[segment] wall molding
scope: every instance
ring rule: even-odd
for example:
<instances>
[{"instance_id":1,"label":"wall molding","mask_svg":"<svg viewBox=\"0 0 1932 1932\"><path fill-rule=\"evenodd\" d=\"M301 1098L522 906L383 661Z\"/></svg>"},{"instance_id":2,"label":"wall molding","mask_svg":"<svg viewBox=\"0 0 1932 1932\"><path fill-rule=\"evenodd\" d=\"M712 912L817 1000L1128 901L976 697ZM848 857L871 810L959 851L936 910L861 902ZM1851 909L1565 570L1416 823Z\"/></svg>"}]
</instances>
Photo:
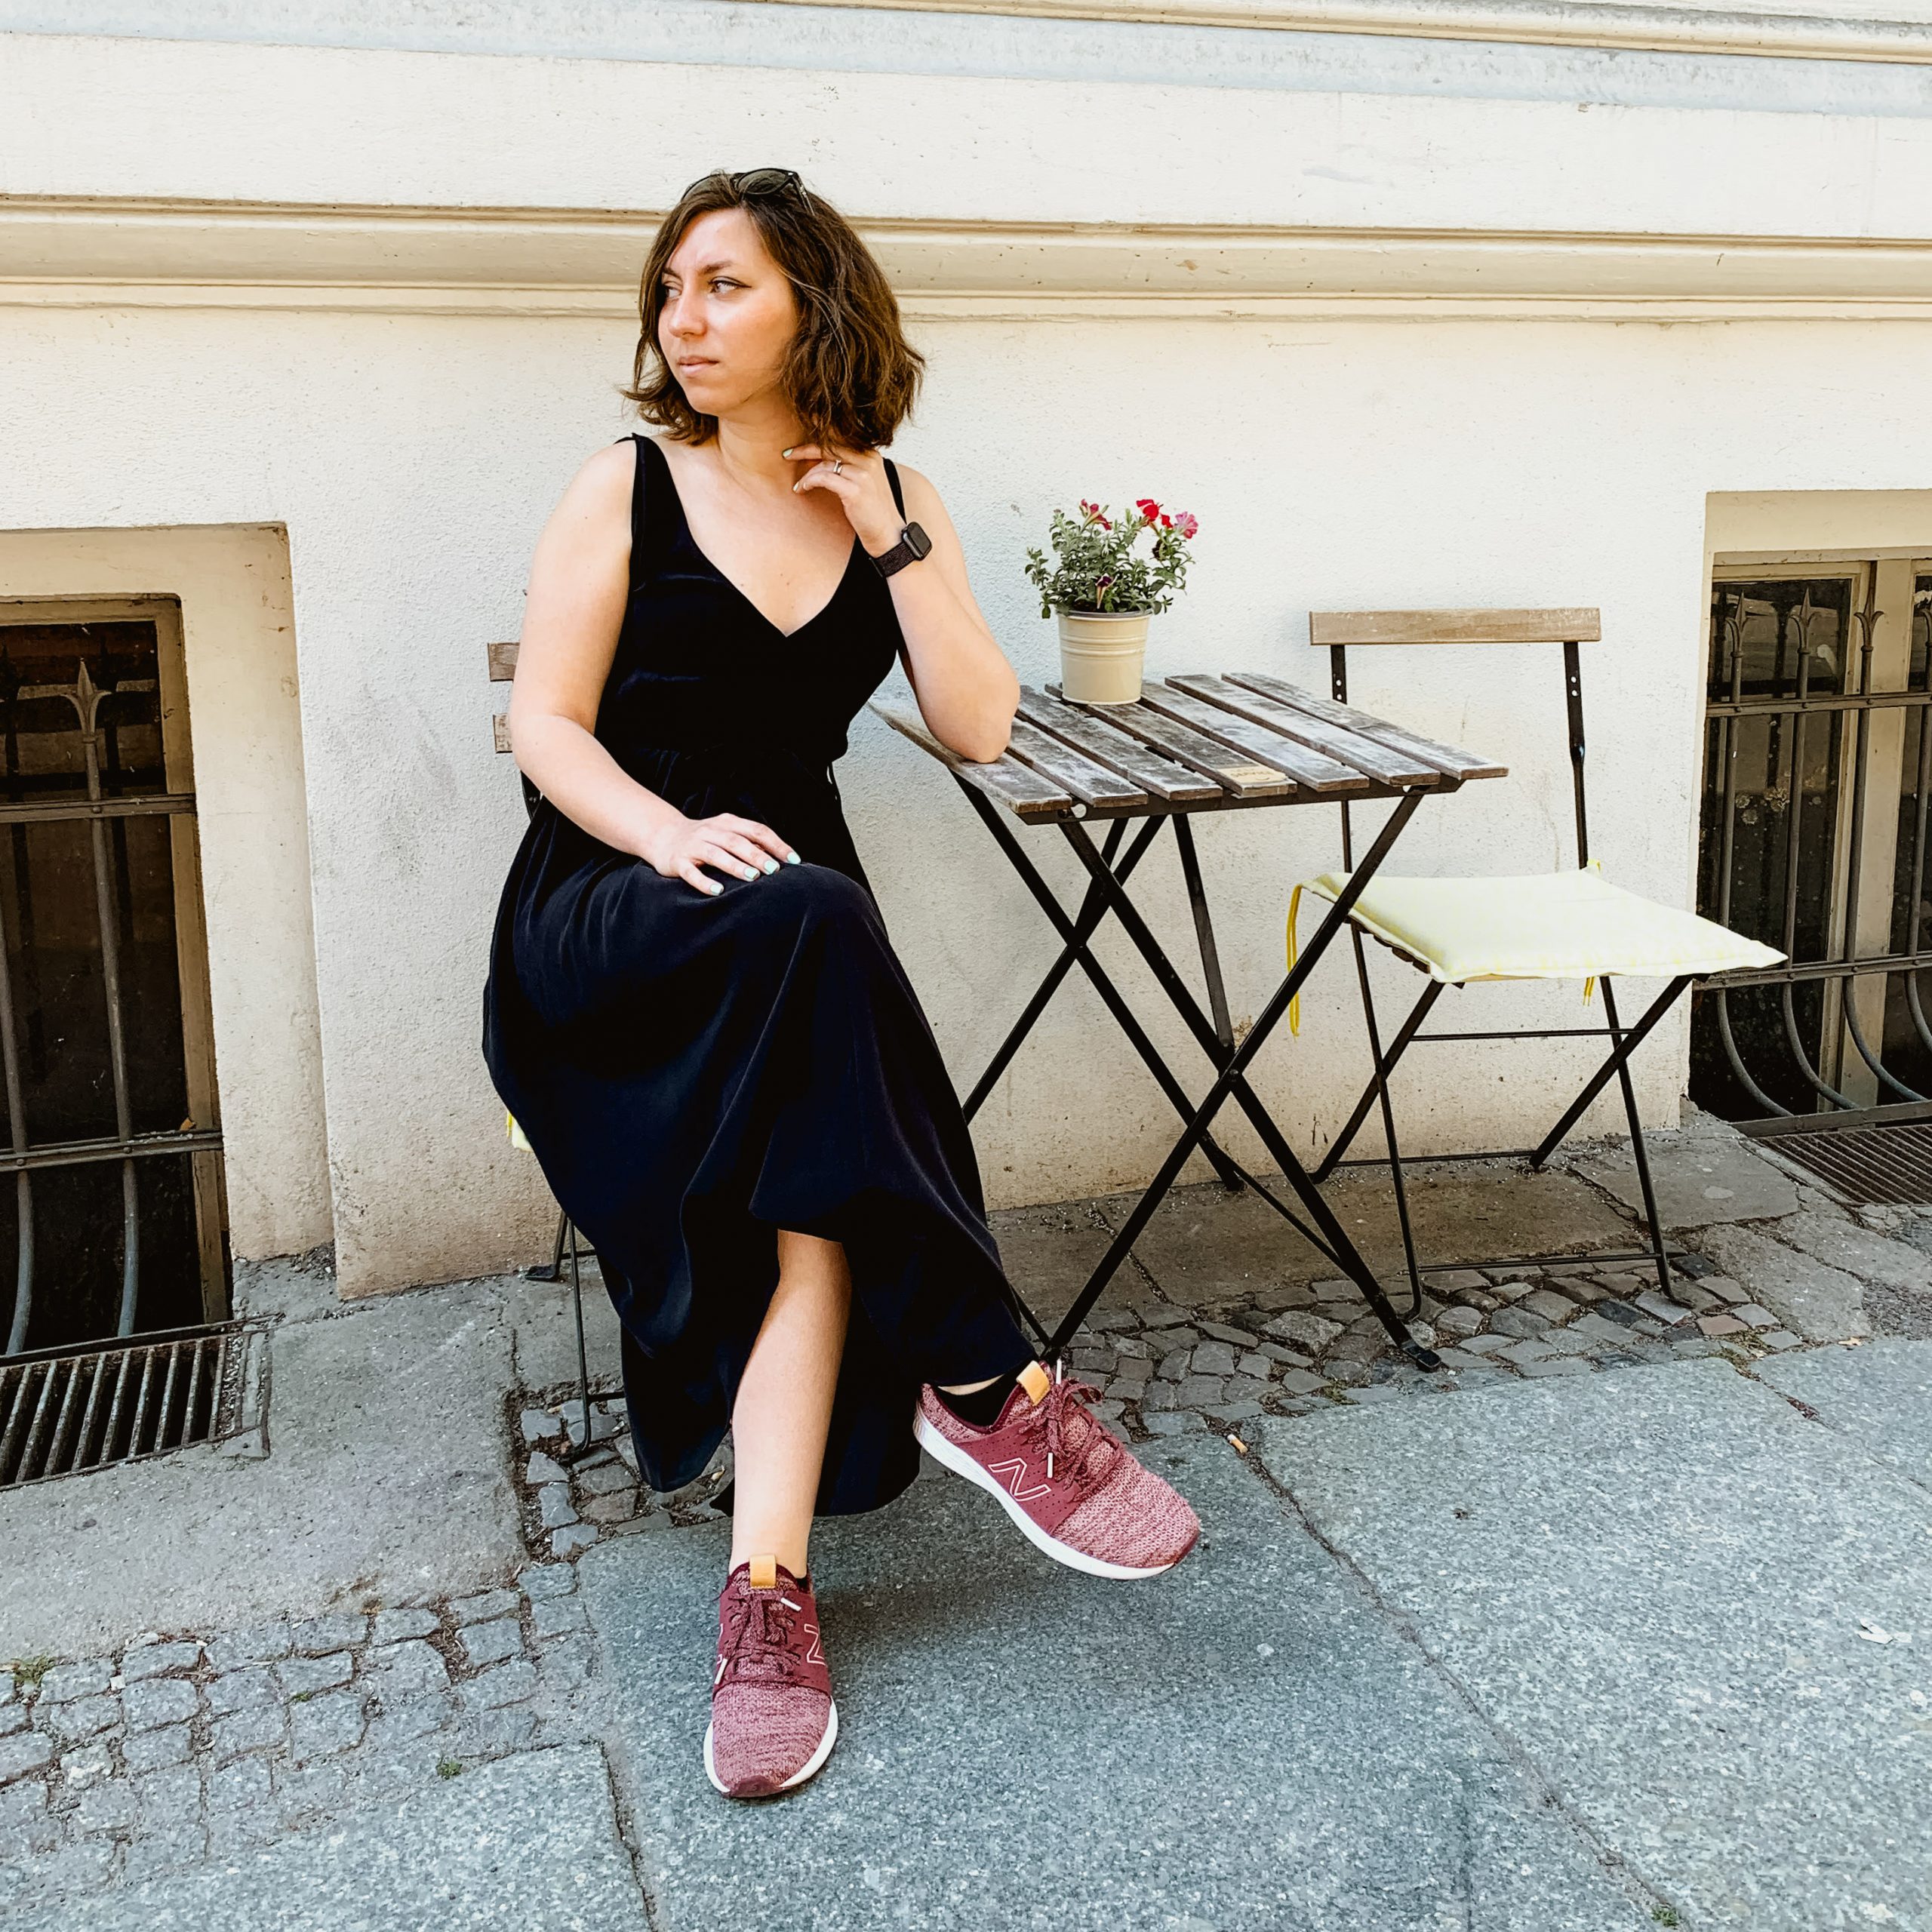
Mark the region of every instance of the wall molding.
<instances>
[{"instance_id":1,"label":"wall molding","mask_svg":"<svg viewBox=\"0 0 1932 1932\"><path fill-rule=\"evenodd\" d=\"M887 269L909 319L1052 321L1171 317L1228 320L1340 318L1718 321L1759 319L1932 319L1932 239L1825 238L863 220L856 223ZM0 306L265 309L635 320L636 278L662 211L586 209L410 208L0 195Z\"/></svg>"},{"instance_id":2,"label":"wall molding","mask_svg":"<svg viewBox=\"0 0 1932 1932\"><path fill-rule=\"evenodd\" d=\"M1924 64L1932 63L1932 17L1915 20L1686 6L1579 4L1573 0L864 0L867 6L898 10L1353 34L1586 48ZM853 0L764 0L764 4L849 8Z\"/></svg>"}]
</instances>

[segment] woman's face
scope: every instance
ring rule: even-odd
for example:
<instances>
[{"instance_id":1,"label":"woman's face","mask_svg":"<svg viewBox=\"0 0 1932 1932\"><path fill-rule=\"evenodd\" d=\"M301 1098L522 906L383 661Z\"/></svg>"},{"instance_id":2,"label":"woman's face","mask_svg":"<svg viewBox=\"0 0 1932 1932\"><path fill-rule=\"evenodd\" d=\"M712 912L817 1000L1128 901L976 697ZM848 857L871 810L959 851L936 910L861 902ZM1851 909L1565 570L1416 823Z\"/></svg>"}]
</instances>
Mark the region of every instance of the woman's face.
<instances>
[{"instance_id":1,"label":"woman's face","mask_svg":"<svg viewBox=\"0 0 1932 1932\"><path fill-rule=\"evenodd\" d=\"M776 385L798 318L791 285L764 248L755 224L743 209L709 211L691 222L663 274L658 345L696 411L715 417L732 413Z\"/></svg>"}]
</instances>

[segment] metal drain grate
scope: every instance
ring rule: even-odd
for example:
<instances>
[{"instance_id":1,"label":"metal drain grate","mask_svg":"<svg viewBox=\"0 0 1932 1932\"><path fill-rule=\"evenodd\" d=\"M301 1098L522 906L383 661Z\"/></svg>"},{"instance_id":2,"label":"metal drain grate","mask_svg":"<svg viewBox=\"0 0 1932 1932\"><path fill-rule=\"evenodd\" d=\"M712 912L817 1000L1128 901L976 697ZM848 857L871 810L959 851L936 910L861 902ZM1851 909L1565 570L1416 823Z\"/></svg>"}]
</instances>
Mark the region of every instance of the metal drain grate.
<instances>
[{"instance_id":1,"label":"metal drain grate","mask_svg":"<svg viewBox=\"0 0 1932 1932\"><path fill-rule=\"evenodd\" d=\"M237 1324L128 1342L122 1340L78 1351L46 1352L0 1361L0 1489L155 1456L217 1438L224 1380Z\"/></svg>"},{"instance_id":2,"label":"metal drain grate","mask_svg":"<svg viewBox=\"0 0 1932 1932\"><path fill-rule=\"evenodd\" d=\"M1932 1123L1899 1123L1826 1131L1792 1132L1758 1137L1762 1143L1774 1145L1778 1155L1817 1175L1855 1204L1932 1205Z\"/></svg>"}]
</instances>

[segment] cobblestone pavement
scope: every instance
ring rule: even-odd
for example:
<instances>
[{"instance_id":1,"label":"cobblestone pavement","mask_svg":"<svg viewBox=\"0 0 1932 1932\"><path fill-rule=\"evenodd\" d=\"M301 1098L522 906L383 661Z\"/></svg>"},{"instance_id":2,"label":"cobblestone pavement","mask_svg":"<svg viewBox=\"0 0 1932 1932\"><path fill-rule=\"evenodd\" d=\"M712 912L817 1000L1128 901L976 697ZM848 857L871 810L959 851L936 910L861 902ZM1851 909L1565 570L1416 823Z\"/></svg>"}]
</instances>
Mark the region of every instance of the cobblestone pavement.
<instances>
[{"instance_id":1,"label":"cobblestone pavement","mask_svg":"<svg viewBox=\"0 0 1932 1932\"><path fill-rule=\"evenodd\" d=\"M1792 1327L1791 1288L1811 1308L1820 1281L1835 1275L1852 1297L1898 1312L1897 1298L1932 1282L1932 1219L1894 1208L1848 1210L1812 1187L1797 1187L1794 1212L1743 1226L1723 1223L1676 1238L1707 1270L1695 1279L1676 1275L1667 1296L1647 1264L1515 1266L1432 1275L1412 1335L1435 1349L1444 1367L1426 1372L1402 1357L1352 1281L1278 1282L1241 1294L1174 1300L1136 1254L1124 1264L1131 1300L1102 1297L1066 1357L1066 1371L1101 1391L1095 1412L1136 1444L1193 1432L1234 1434L1260 1416L1302 1416L1324 1404L1349 1406L1718 1355L1746 1371L1767 1356L1857 1339L1841 1334L1807 1337ZM534 1558L565 1559L605 1539L705 1520L732 1469L729 1438L697 1481L668 1497L641 1488L620 1396L593 1398L591 1447L585 1452L578 1400L520 1401L516 1411L526 1539ZM1078 1201L1042 1213L1110 1233L1112 1224L1101 1204ZM1927 1328L1923 1299L1909 1301L1898 1333ZM1721 1271L1727 1255L1749 1275L1746 1281ZM1219 1196L1214 1183L1171 1198Z\"/></svg>"},{"instance_id":2,"label":"cobblestone pavement","mask_svg":"<svg viewBox=\"0 0 1932 1932\"><path fill-rule=\"evenodd\" d=\"M226 1857L491 1758L584 1736L594 1652L571 1564L534 1566L506 1586L453 1599L343 1611L198 1638L156 1635L109 1656L17 1660L0 1683L0 1906L14 1906Z\"/></svg>"}]
</instances>

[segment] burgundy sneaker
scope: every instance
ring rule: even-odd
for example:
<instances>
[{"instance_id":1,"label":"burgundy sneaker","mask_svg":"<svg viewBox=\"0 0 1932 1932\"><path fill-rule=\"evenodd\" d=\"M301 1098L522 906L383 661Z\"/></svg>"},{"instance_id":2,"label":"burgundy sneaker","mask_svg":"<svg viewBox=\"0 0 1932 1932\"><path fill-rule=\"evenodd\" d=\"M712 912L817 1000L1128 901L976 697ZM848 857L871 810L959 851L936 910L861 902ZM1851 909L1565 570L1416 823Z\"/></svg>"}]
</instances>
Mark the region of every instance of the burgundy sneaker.
<instances>
[{"instance_id":1,"label":"burgundy sneaker","mask_svg":"<svg viewBox=\"0 0 1932 1932\"><path fill-rule=\"evenodd\" d=\"M1051 1377L1038 1361L1027 1365L992 1425L980 1429L955 1414L931 1383L921 1386L915 1422L915 1438L939 1463L993 1494L1029 1540L1057 1561L1089 1574L1118 1578L1146 1578L1171 1568L1194 1546L1200 1524L1192 1507L1169 1484L1137 1461L1124 1441L1086 1407L1100 1394L1094 1385L1065 1377L1062 1363Z\"/></svg>"},{"instance_id":2,"label":"burgundy sneaker","mask_svg":"<svg viewBox=\"0 0 1932 1932\"><path fill-rule=\"evenodd\" d=\"M712 1715L704 1737L703 1759L709 1780L719 1792L736 1797L766 1796L798 1786L817 1772L830 1755L838 1726L813 1590L768 1554L754 1555L731 1570L719 1596L720 1631L712 1694Z\"/></svg>"}]
</instances>

